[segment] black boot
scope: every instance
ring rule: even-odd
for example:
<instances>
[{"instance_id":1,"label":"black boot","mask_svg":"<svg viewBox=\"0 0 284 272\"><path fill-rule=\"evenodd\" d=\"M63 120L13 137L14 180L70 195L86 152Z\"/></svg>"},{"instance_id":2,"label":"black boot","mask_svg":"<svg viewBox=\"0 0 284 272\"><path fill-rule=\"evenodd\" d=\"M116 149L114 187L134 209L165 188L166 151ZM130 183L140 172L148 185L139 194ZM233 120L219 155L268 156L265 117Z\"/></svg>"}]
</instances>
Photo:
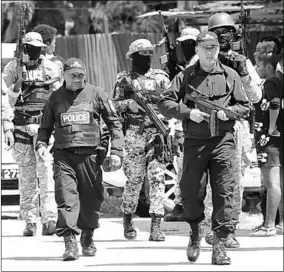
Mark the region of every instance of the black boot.
<instances>
[{"instance_id":1,"label":"black boot","mask_svg":"<svg viewBox=\"0 0 284 272\"><path fill-rule=\"evenodd\" d=\"M77 260L79 259L78 248L76 238L76 237L70 230L65 233L64 233L65 251L63 255L63 261L70 261Z\"/></svg>"},{"instance_id":2,"label":"black boot","mask_svg":"<svg viewBox=\"0 0 284 272\"><path fill-rule=\"evenodd\" d=\"M25 228L23 232L23 236L35 236L36 234L37 228L36 223L27 223Z\"/></svg>"},{"instance_id":3,"label":"black boot","mask_svg":"<svg viewBox=\"0 0 284 272\"><path fill-rule=\"evenodd\" d=\"M43 224L42 229L42 235L47 236L55 234L56 228L56 222L54 221L48 221L47 223Z\"/></svg>"},{"instance_id":4,"label":"black boot","mask_svg":"<svg viewBox=\"0 0 284 272\"><path fill-rule=\"evenodd\" d=\"M189 243L187 249L187 255L188 259L190 262L194 262L198 259L200 252L200 244L202 237L203 233L203 229L201 226L201 224L190 224L191 228L190 232L190 236Z\"/></svg>"},{"instance_id":5,"label":"black boot","mask_svg":"<svg viewBox=\"0 0 284 272\"><path fill-rule=\"evenodd\" d=\"M94 229L83 229L81 235L80 239L80 243L82 247L82 250L83 256L95 256L97 248L96 250L96 248L92 238L93 237Z\"/></svg>"},{"instance_id":6,"label":"black boot","mask_svg":"<svg viewBox=\"0 0 284 272\"><path fill-rule=\"evenodd\" d=\"M226 239L224 238L219 238L214 231L214 240L212 256L212 264L215 265L229 265L231 264L231 260L230 259L227 255L225 249L224 243Z\"/></svg>"},{"instance_id":7,"label":"black boot","mask_svg":"<svg viewBox=\"0 0 284 272\"><path fill-rule=\"evenodd\" d=\"M173 210L168 214L164 217L164 221L168 222L173 221L185 221L184 217L184 213L183 206L178 204L176 204Z\"/></svg>"},{"instance_id":8,"label":"black boot","mask_svg":"<svg viewBox=\"0 0 284 272\"><path fill-rule=\"evenodd\" d=\"M131 240L131 239L135 239L137 235L136 231L134 227L133 219L133 215L131 214L127 214L123 213L123 220L124 234L125 238Z\"/></svg>"},{"instance_id":9,"label":"black boot","mask_svg":"<svg viewBox=\"0 0 284 272\"><path fill-rule=\"evenodd\" d=\"M162 216L161 215L151 214L151 219L150 234L149 241L165 241L165 237L161 230L161 220Z\"/></svg>"}]
</instances>

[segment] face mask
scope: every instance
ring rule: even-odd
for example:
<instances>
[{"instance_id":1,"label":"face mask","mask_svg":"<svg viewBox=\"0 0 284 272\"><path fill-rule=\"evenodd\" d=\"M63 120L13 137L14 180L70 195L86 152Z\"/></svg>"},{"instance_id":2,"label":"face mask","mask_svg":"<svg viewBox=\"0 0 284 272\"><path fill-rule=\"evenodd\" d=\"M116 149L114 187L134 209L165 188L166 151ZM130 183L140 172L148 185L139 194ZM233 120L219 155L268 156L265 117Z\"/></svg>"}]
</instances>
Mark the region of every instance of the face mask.
<instances>
[{"instance_id":1,"label":"face mask","mask_svg":"<svg viewBox=\"0 0 284 272\"><path fill-rule=\"evenodd\" d=\"M185 61L189 61L195 54L195 50L196 42L192 40L187 40L189 41L185 41L181 43L182 50L185 57Z\"/></svg>"},{"instance_id":2,"label":"face mask","mask_svg":"<svg viewBox=\"0 0 284 272\"><path fill-rule=\"evenodd\" d=\"M141 71L146 73L150 68L151 64L151 57L149 56L143 56L138 54L138 52L132 54L132 65L137 67L141 68Z\"/></svg>"},{"instance_id":3,"label":"face mask","mask_svg":"<svg viewBox=\"0 0 284 272\"><path fill-rule=\"evenodd\" d=\"M40 57L41 51L41 47L37 47L27 44L26 47L26 51L31 61L32 60L36 60Z\"/></svg>"}]
</instances>

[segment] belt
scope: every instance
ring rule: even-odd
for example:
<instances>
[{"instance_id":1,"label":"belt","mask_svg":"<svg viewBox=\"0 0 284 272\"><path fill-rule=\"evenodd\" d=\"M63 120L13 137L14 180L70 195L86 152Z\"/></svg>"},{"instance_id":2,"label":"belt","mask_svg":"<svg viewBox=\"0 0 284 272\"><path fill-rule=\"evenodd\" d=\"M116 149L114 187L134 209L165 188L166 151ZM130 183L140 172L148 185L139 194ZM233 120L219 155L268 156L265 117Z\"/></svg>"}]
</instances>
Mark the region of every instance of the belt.
<instances>
[{"instance_id":1,"label":"belt","mask_svg":"<svg viewBox=\"0 0 284 272\"><path fill-rule=\"evenodd\" d=\"M42 116L37 116L25 117L21 116L23 117L16 116L13 121L14 125L18 126L22 126L30 124L41 124L42 118Z\"/></svg>"},{"instance_id":2,"label":"belt","mask_svg":"<svg viewBox=\"0 0 284 272\"><path fill-rule=\"evenodd\" d=\"M41 124L43 114L39 111L32 111L34 112L29 111L25 111L21 112L22 111L16 111L14 120L13 120L15 125L21 126L29 124Z\"/></svg>"}]
</instances>

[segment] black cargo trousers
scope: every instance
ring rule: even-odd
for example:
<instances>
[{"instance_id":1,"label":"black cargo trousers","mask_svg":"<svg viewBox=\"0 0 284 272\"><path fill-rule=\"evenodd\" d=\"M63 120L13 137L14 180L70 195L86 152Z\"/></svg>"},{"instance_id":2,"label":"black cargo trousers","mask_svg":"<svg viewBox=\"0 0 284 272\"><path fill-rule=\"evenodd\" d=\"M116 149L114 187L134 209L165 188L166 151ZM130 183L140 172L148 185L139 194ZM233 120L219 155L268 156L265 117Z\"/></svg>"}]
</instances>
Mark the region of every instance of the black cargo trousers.
<instances>
[{"instance_id":1,"label":"black cargo trousers","mask_svg":"<svg viewBox=\"0 0 284 272\"><path fill-rule=\"evenodd\" d=\"M97 151L93 147L89 148L82 148L55 150L54 155L54 162L55 198L58 210L58 219L56 229L56 234L59 236L63 236L66 231L70 230L76 235L80 235L80 230L87 228L95 229L99 227L99 211L104 198L104 189L102 183L102 171L100 166L101 162Z\"/></svg>"},{"instance_id":2,"label":"black cargo trousers","mask_svg":"<svg viewBox=\"0 0 284 272\"><path fill-rule=\"evenodd\" d=\"M235 142L233 133L227 132L224 136L220 136L208 139L185 139L184 146L184 151L183 172L181 180L181 191L182 201L185 212L185 219L190 225L195 224L199 224L204 218L204 201L206 194L206 187L208 179L202 178L208 170L210 178L209 179L212 190L212 201L213 205L212 222L212 228L220 238L225 237L234 230L232 219L232 207L233 193L236 180L235 161Z\"/></svg>"}]
</instances>

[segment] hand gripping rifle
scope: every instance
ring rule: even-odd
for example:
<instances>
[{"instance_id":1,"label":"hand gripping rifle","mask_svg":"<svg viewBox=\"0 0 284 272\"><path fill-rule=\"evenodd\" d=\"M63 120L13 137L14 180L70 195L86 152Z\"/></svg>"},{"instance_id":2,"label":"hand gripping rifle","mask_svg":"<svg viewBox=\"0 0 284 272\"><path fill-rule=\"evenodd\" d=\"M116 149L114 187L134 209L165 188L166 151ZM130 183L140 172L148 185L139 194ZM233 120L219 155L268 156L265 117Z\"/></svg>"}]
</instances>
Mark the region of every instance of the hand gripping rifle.
<instances>
[{"instance_id":1,"label":"hand gripping rifle","mask_svg":"<svg viewBox=\"0 0 284 272\"><path fill-rule=\"evenodd\" d=\"M247 57L248 59L248 47L249 37L249 33L247 30L247 25L250 21L251 18L250 13L250 9L244 9L243 2L243 0L241 0L241 11L239 17L241 24L242 33L241 48L241 53Z\"/></svg>"},{"instance_id":2,"label":"hand gripping rifle","mask_svg":"<svg viewBox=\"0 0 284 272\"><path fill-rule=\"evenodd\" d=\"M210 97L202 93L192 86L192 85L188 84L188 86L193 92L185 95L185 104L189 101L195 102L196 106L201 106L209 110L210 112L210 116L207 120L205 117L205 119L209 124L209 126L211 137L214 137L219 135L219 130L218 128L219 120L217 116L217 112L220 110L223 110L227 117L232 120L239 120L243 117L242 114L239 114L232 111L227 108L222 107L218 105L211 101L210 102Z\"/></svg>"}]
</instances>

